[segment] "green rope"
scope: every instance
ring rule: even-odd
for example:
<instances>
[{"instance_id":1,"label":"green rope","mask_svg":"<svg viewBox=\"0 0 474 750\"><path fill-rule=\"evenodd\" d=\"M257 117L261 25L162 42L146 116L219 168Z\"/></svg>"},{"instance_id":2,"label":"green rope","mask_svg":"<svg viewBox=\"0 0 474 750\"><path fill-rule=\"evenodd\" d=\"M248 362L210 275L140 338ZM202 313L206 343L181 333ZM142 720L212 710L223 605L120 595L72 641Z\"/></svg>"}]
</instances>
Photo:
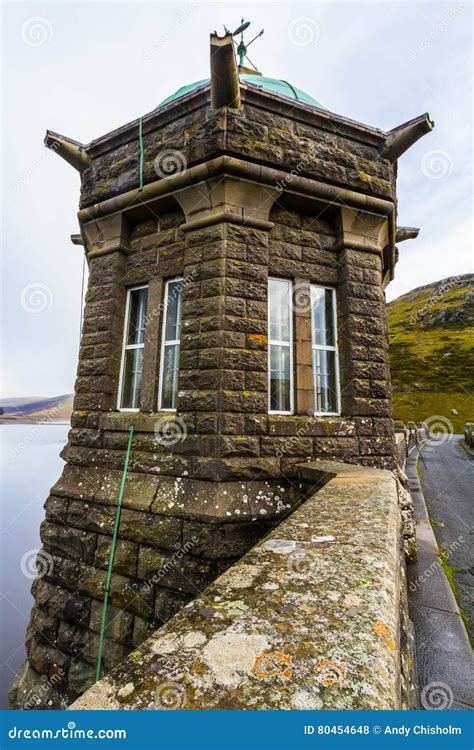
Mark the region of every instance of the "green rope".
<instances>
[{"instance_id":1,"label":"green rope","mask_svg":"<svg viewBox=\"0 0 474 750\"><path fill-rule=\"evenodd\" d=\"M135 426L131 424L123 472L119 494L115 523L112 540L107 573L104 594L104 598L101 623L96 676L96 681L99 681L101 672L101 666L104 636L108 601L108 597L110 589L110 584L120 520L123 495L127 473L132 441Z\"/></svg>"},{"instance_id":2,"label":"green rope","mask_svg":"<svg viewBox=\"0 0 474 750\"><path fill-rule=\"evenodd\" d=\"M141 116L139 120L139 148L140 152L139 169L139 173L140 185L139 190L142 191L143 189L143 172L144 160L143 139L143 135L142 131L143 127L143 117Z\"/></svg>"}]
</instances>

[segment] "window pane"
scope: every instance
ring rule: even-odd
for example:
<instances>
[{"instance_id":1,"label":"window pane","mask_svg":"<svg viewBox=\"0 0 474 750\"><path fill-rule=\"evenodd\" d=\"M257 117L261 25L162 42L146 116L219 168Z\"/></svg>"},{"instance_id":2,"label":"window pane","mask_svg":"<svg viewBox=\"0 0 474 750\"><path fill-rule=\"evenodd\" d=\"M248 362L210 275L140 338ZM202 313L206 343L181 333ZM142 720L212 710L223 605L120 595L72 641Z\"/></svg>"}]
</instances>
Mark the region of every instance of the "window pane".
<instances>
[{"instance_id":1,"label":"window pane","mask_svg":"<svg viewBox=\"0 0 474 750\"><path fill-rule=\"evenodd\" d=\"M121 407L125 409L130 408L139 408L139 395L142 371L143 355L143 348L125 350L124 368L122 388Z\"/></svg>"},{"instance_id":2,"label":"window pane","mask_svg":"<svg viewBox=\"0 0 474 750\"><path fill-rule=\"evenodd\" d=\"M312 311L312 330L313 344L324 346L335 346L333 306L333 291L330 289L325 289L320 287L312 286L311 289Z\"/></svg>"},{"instance_id":3,"label":"window pane","mask_svg":"<svg viewBox=\"0 0 474 750\"><path fill-rule=\"evenodd\" d=\"M166 316L163 327L161 389L159 403L159 409L175 409L178 385L179 351L182 289L183 283L182 278L166 283ZM176 342L172 344L166 342Z\"/></svg>"},{"instance_id":4,"label":"window pane","mask_svg":"<svg viewBox=\"0 0 474 750\"><path fill-rule=\"evenodd\" d=\"M182 281L178 279L178 281L169 282L167 286L167 309L165 331L165 341L170 341L179 340L180 336L181 299Z\"/></svg>"},{"instance_id":5,"label":"window pane","mask_svg":"<svg viewBox=\"0 0 474 750\"><path fill-rule=\"evenodd\" d=\"M270 279L268 288L269 300L269 339L272 340L290 342L290 315L289 294L290 282L284 280Z\"/></svg>"},{"instance_id":6,"label":"window pane","mask_svg":"<svg viewBox=\"0 0 474 750\"><path fill-rule=\"evenodd\" d=\"M148 288L143 288L130 291L129 306L129 316L126 345L144 344L144 332L146 311Z\"/></svg>"},{"instance_id":7,"label":"window pane","mask_svg":"<svg viewBox=\"0 0 474 750\"><path fill-rule=\"evenodd\" d=\"M176 399L178 383L179 363L179 345L165 345L163 352L163 366L162 385L161 408L166 409L172 409L176 408Z\"/></svg>"},{"instance_id":8,"label":"window pane","mask_svg":"<svg viewBox=\"0 0 474 750\"><path fill-rule=\"evenodd\" d=\"M329 351L313 349L313 370L315 394L315 412L338 412L336 377L336 355L334 351Z\"/></svg>"},{"instance_id":9,"label":"window pane","mask_svg":"<svg viewBox=\"0 0 474 750\"><path fill-rule=\"evenodd\" d=\"M270 411L291 411L290 390L290 347L278 345L271 345L269 350L270 372L270 403L269 407Z\"/></svg>"}]
</instances>

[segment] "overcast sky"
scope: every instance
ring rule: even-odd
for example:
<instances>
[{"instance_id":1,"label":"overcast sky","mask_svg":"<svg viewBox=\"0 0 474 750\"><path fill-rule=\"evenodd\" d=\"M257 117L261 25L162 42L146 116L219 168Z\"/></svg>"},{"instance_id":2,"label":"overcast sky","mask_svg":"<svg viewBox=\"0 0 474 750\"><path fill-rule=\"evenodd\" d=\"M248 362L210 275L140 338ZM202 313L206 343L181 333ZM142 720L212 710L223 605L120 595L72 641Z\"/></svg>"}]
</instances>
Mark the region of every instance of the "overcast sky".
<instances>
[{"instance_id":1,"label":"overcast sky","mask_svg":"<svg viewBox=\"0 0 474 750\"><path fill-rule=\"evenodd\" d=\"M265 35L252 46L250 58L266 75L285 79L313 96L330 110L386 131L428 110L437 127L399 160L399 224L422 227L419 239L401 244L396 279L387 289L388 300L428 282L472 270L471 179L471 129L472 7L470 2L332 2L282 3L43 2L3 4L3 255L3 396L54 395L73 391L78 352L82 248L70 244L69 235L78 231L76 215L79 195L79 175L73 168L42 146L47 127L85 143L150 111L181 85L209 76L209 31L237 27L243 14L253 22L249 33L265 28Z\"/></svg>"}]
</instances>

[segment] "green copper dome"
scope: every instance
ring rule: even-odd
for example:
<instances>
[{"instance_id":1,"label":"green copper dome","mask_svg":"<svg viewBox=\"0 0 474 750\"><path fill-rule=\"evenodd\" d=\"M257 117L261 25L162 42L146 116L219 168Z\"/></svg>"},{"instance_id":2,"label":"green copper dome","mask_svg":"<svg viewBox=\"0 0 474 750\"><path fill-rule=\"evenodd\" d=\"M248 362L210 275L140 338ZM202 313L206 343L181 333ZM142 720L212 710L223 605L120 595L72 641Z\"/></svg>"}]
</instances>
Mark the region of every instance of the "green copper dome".
<instances>
[{"instance_id":1,"label":"green copper dome","mask_svg":"<svg viewBox=\"0 0 474 750\"><path fill-rule=\"evenodd\" d=\"M286 81L257 75L241 74L239 79L244 83L249 84L253 87L259 87L269 92L294 100L302 102L304 104L323 109L321 104L308 94L290 84ZM159 106L161 106L177 100L182 97L202 87L209 85L211 79L207 78L179 88L176 92L162 101Z\"/></svg>"}]
</instances>

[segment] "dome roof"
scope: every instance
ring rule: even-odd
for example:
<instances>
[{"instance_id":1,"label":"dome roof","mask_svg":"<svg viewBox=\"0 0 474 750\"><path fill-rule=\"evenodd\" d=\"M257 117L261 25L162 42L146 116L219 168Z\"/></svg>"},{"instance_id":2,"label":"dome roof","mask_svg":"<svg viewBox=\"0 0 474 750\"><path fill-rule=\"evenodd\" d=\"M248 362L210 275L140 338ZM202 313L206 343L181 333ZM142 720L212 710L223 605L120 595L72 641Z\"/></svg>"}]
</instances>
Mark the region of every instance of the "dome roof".
<instances>
[{"instance_id":1,"label":"dome roof","mask_svg":"<svg viewBox=\"0 0 474 750\"><path fill-rule=\"evenodd\" d=\"M294 100L299 101L304 104L322 109L325 109L321 104L308 94L301 90L293 86L285 80L276 79L258 75L244 74L240 74L240 79L244 84L249 84L253 87L260 88L278 95ZM175 92L161 102L159 106L162 106L178 99L204 86L209 85L211 79L207 78L195 82L181 87Z\"/></svg>"}]
</instances>

